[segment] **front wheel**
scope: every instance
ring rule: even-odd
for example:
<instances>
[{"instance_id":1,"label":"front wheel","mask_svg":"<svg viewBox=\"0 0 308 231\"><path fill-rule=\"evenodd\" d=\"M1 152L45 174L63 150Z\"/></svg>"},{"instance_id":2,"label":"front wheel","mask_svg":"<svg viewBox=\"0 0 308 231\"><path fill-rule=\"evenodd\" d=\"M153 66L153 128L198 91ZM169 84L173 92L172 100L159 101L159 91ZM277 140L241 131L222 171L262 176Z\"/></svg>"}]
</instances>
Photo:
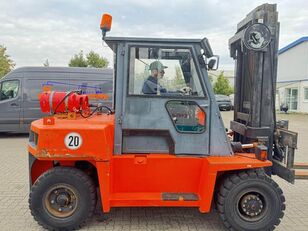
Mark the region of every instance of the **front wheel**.
<instances>
[{"instance_id":1,"label":"front wheel","mask_svg":"<svg viewBox=\"0 0 308 231\"><path fill-rule=\"evenodd\" d=\"M233 174L226 177L220 187L217 197L217 206L219 214L225 225L229 230L249 231L266 230L273 230L279 223L284 214L285 206L285 198L282 191L276 182L275 182L261 170L249 170Z\"/></svg>"},{"instance_id":2,"label":"front wheel","mask_svg":"<svg viewBox=\"0 0 308 231\"><path fill-rule=\"evenodd\" d=\"M68 167L55 167L40 176L34 184L31 189L29 200L29 205L32 215L37 222L45 228L51 230L72 230L80 228L93 215L96 204L96 193L95 184L89 176L80 170Z\"/></svg>"}]
</instances>

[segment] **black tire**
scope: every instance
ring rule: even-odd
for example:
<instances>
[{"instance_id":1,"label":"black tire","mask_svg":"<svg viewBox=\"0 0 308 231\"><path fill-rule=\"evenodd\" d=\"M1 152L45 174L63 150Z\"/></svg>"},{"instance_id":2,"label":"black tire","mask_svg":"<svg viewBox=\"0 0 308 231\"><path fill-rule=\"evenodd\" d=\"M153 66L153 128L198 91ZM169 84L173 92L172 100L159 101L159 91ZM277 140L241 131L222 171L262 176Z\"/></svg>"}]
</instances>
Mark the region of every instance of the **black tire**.
<instances>
[{"instance_id":1,"label":"black tire","mask_svg":"<svg viewBox=\"0 0 308 231\"><path fill-rule=\"evenodd\" d=\"M226 176L221 185L217 197L217 206L218 212L224 224L229 230L248 231L255 231L260 230L264 231L269 230L273 230L279 223L284 214L285 206L285 198L282 191L276 182L273 181L270 177L265 174L263 170L257 169L259 170L251 170L243 171Z\"/></svg>"},{"instance_id":2,"label":"black tire","mask_svg":"<svg viewBox=\"0 0 308 231\"><path fill-rule=\"evenodd\" d=\"M95 185L92 179L86 174L79 169L68 167L56 167L49 170L39 177L31 188L29 199L29 207L34 218L40 225L49 230L72 230L80 228L83 225L90 219L94 212L96 205L97 198Z\"/></svg>"}]
</instances>

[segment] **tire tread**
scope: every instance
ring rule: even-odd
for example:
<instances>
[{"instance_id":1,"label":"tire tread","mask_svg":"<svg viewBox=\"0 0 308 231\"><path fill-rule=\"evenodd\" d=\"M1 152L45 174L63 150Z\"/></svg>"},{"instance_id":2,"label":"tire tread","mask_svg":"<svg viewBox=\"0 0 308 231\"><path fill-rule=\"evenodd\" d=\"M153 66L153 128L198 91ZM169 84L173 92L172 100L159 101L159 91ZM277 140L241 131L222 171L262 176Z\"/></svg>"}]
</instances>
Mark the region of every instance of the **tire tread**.
<instances>
[{"instance_id":1,"label":"tire tread","mask_svg":"<svg viewBox=\"0 0 308 231\"><path fill-rule=\"evenodd\" d=\"M284 211L286 207L285 202L285 198L281 189L277 183L273 179L266 175L263 169L252 169L248 170L237 172L230 175L227 175L220 186L217 196L217 208L219 215L225 226L229 230L236 230L228 220L225 214L224 208L224 204L229 193L233 188L242 182L246 180L253 179L257 179L265 182L271 185L276 192L280 195L281 206L279 216L269 225L263 230L274 230L276 226L280 223L284 215Z\"/></svg>"},{"instance_id":2,"label":"tire tread","mask_svg":"<svg viewBox=\"0 0 308 231\"><path fill-rule=\"evenodd\" d=\"M90 177L80 170L73 167L65 167L59 166L51 169L47 171L38 178L32 186L30 191L28 203L29 203L29 208L31 212L31 214L37 223L43 227L48 230L74 230L79 229L87 223L89 219L93 216L96 206L96 200L97 202L96 194L96 190L95 185L93 181ZM89 189L91 197L90 203L91 207L90 206L90 211L86 217L77 224L71 226L64 229L59 228L55 228L43 222L38 215L34 212L34 208L32 208L32 205L33 195L39 188L42 182L53 176L54 175L75 175L84 183L84 187L86 187Z\"/></svg>"}]
</instances>

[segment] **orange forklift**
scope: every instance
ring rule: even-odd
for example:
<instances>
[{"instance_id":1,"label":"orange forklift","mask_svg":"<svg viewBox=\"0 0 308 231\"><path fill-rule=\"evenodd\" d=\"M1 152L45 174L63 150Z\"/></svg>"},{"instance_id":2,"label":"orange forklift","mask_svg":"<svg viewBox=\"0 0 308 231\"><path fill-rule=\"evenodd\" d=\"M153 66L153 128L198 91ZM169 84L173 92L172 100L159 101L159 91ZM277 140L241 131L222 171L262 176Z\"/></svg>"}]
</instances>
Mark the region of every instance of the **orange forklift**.
<instances>
[{"instance_id":1,"label":"orange forklift","mask_svg":"<svg viewBox=\"0 0 308 231\"><path fill-rule=\"evenodd\" d=\"M114 52L114 95L112 108L98 104L89 104L88 96L77 90L69 92L55 92L50 89L44 89L40 96L41 109L49 115L32 123L28 147L29 153L30 189L29 207L35 220L47 230L76 230L86 223L93 214L99 197L103 212L107 213L114 207L197 207L201 213L209 213L214 202L225 226L230 230L272 230L279 224L285 209L285 198L281 189L271 177L272 173L278 175L291 182L295 181L292 166L294 157L295 133L289 133L282 122L276 123L274 113L275 89L279 24L277 18L276 5L265 4L252 11L238 26L237 33L230 40L231 56L237 60L235 111L234 121L231 122L232 131L226 132L207 71L217 69L219 57L214 55L207 39L177 39L108 37L105 33L111 29L111 16L106 14L102 18L101 25L103 39Z\"/></svg>"}]
</instances>

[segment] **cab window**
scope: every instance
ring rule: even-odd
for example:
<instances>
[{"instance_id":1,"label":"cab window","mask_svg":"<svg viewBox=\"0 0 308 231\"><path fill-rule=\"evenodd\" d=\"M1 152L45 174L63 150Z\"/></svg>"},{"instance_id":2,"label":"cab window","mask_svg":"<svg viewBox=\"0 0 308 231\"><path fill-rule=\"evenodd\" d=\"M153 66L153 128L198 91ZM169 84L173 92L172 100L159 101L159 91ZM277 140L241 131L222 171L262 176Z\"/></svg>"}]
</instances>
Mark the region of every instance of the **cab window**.
<instances>
[{"instance_id":1,"label":"cab window","mask_svg":"<svg viewBox=\"0 0 308 231\"><path fill-rule=\"evenodd\" d=\"M129 94L132 95L171 96L203 97L205 96L201 86L198 74L196 70L190 49L176 49L152 47L147 48L143 47L130 47L129 74Z\"/></svg>"},{"instance_id":2,"label":"cab window","mask_svg":"<svg viewBox=\"0 0 308 231\"><path fill-rule=\"evenodd\" d=\"M17 80L12 80L8 81L5 81L1 83L0 88L0 101L16 98L18 94L19 88L19 81Z\"/></svg>"},{"instance_id":3,"label":"cab window","mask_svg":"<svg viewBox=\"0 0 308 231\"><path fill-rule=\"evenodd\" d=\"M167 110L172 121L177 131L181 133L201 133L205 131L206 117L205 111L196 103L197 102L191 101L177 100L167 101L166 106Z\"/></svg>"}]
</instances>

